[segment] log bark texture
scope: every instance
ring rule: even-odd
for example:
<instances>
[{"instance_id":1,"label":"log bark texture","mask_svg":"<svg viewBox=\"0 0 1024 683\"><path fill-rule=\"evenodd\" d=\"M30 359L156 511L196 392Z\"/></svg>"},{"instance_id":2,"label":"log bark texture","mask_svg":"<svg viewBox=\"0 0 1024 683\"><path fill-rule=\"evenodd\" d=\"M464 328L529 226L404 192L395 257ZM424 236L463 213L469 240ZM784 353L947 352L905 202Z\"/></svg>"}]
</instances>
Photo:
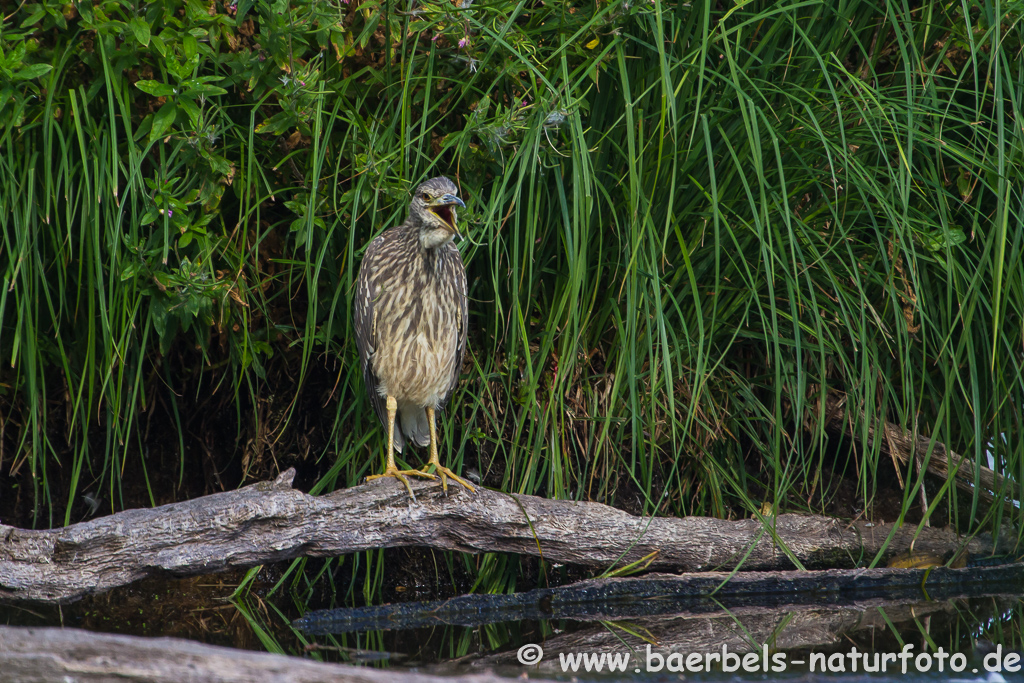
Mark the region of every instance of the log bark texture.
<instances>
[{"instance_id":1,"label":"log bark texture","mask_svg":"<svg viewBox=\"0 0 1024 683\"><path fill-rule=\"evenodd\" d=\"M413 503L399 482L386 479L316 497L292 489L293 469L276 480L156 508L130 510L62 528L47 530L26 530L0 525L0 599L66 602L163 572L179 575L208 573L301 557L329 557L375 548L414 546L468 552L508 552L541 556L548 561L596 567L622 566L655 553L651 568L693 571L728 569L741 564L744 570L792 569L794 557L807 568L852 567L873 557L882 547L893 525L862 522L848 523L829 518L786 514L772 519L774 527L753 519L732 521L709 518L640 518L599 503L566 501L498 493L479 488L474 495L456 486L446 496L435 482L413 483L419 501ZM914 526L897 529L885 555L906 551L913 540L915 549L947 556L963 547L976 554L992 552L992 541L978 537L968 542L947 529L925 528L916 537Z\"/></svg>"},{"instance_id":2,"label":"log bark texture","mask_svg":"<svg viewBox=\"0 0 1024 683\"><path fill-rule=\"evenodd\" d=\"M212 646L174 638L153 638L97 633L73 629L0 626L0 679L23 683L51 683L55 681L82 683L123 683L127 681L158 683L433 683L453 679L396 670L323 663L289 656ZM501 683L508 680L488 673L456 677L461 683Z\"/></svg>"}]
</instances>

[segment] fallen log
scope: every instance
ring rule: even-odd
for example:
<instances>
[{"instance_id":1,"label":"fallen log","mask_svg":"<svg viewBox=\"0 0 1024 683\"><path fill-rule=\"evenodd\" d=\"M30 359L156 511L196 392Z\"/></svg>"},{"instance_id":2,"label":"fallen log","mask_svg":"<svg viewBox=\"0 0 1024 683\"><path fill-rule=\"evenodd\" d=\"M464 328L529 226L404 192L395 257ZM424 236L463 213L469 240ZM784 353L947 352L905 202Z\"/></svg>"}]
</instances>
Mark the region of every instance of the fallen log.
<instances>
[{"instance_id":1,"label":"fallen log","mask_svg":"<svg viewBox=\"0 0 1024 683\"><path fill-rule=\"evenodd\" d=\"M94 683L127 680L155 683L323 683L433 683L453 679L396 670L323 663L296 657L213 646L175 638L151 638L90 632L74 629L0 626L0 669L3 679L25 683L48 683L73 680L82 683ZM500 683L508 680L487 673L454 678L463 683Z\"/></svg>"},{"instance_id":2,"label":"fallen log","mask_svg":"<svg viewBox=\"0 0 1024 683\"><path fill-rule=\"evenodd\" d=\"M897 459L905 466L913 459L922 463L931 448L931 454L927 461L927 471L942 479L948 479L952 473L956 487L971 495L977 494L980 500L989 505L995 502L997 496L1003 500L1007 513L1014 512L1013 500L1019 500L1019 492L1016 485L991 469L982 465L977 465L978 488L975 484L975 462L947 448L945 444L936 441L932 447L930 436L916 435L894 423L880 419L877 426L868 424L864 448L872 448L876 441L881 453ZM859 439L852 413L857 409L848 405L846 395L831 390L826 398L825 419L826 429ZM859 422L867 418L861 410L857 416Z\"/></svg>"},{"instance_id":3,"label":"fallen log","mask_svg":"<svg viewBox=\"0 0 1024 683\"><path fill-rule=\"evenodd\" d=\"M571 563L596 568L619 567L651 556L650 569L697 571L725 569L769 570L794 568L794 558L807 568L855 567L879 554L894 525L787 514L761 521L754 519L732 521L701 517L675 518L641 518L599 503L554 500L478 489L475 495L453 486L446 496L435 482L413 483L419 502L412 502L400 483L385 479L315 497L290 488L295 472L289 469L273 481L154 508L129 510L59 529L27 530L0 525L0 599L65 602L164 572L179 575L209 573L301 557L332 557L369 549L410 546L467 552L508 552L539 556L553 563ZM1007 547L985 537L962 540L950 529L905 527L897 530L883 554L886 558L909 548L948 557L963 549L974 554L986 554Z\"/></svg>"},{"instance_id":4,"label":"fallen log","mask_svg":"<svg viewBox=\"0 0 1024 683\"><path fill-rule=\"evenodd\" d=\"M711 572L590 579L552 588L541 588L521 593L466 595L443 600L399 603L312 611L292 623L295 628L310 635L461 625L473 627L500 622L547 619L583 621L633 620L669 614L696 618L710 612L769 614L773 619L800 609L853 606L862 611L872 604L892 605L898 600L914 602L972 596L988 587L990 593L1018 594L1024 586L1024 563L964 568L897 569L889 568L728 573Z\"/></svg>"}]
</instances>

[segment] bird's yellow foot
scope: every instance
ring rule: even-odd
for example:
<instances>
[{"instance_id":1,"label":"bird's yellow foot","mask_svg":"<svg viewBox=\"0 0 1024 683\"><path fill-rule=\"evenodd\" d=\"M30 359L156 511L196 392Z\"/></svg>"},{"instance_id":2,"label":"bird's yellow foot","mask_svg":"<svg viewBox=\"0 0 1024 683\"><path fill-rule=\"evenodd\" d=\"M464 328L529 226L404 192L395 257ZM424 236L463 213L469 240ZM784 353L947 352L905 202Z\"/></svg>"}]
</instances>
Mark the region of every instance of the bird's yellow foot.
<instances>
[{"instance_id":1,"label":"bird's yellow foot","mask_svg":"<svg viewBox=\"0 0 1024 683\"><path fill-rule=\"evenodd\" d=\"M426 470L432 466L436 467L437 474L440 475L444 492L447 493L447 478L449 477L467 489L471 492L475 492L475 487L465 480L457 475L447 467L443 466L435 462L433 462L422 468L421 473L425 473Z\"/></svg>"},{"instance_id":2,"label":"bird's yellow foot","mask_svg":"<svg viewBox=\"0 0 1024 683\"><path fill-rule=\"evenodd\" d=\"M437 478L435 475L418 470L400 470L394 468L387 468L383 474L366 476L366 481L370 481L376 479L386 477L393 477L401 481L407 490L414 502L416 499L406 476L415 476L433 480Z\"/></svg>"}]
</instances>

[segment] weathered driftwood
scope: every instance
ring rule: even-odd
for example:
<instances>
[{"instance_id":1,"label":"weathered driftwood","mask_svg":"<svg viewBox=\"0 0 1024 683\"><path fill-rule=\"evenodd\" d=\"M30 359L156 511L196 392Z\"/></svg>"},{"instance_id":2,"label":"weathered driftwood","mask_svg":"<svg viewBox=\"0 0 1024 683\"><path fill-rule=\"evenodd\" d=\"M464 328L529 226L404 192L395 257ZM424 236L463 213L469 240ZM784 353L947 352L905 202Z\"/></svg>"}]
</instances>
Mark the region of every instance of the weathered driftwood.
<instances>
[{"instance_id":1,"label":"weathered driftwood","mask_svg":"<svg viewBox=\"0 0 1024 683\"><path fill-rule=\"evenodd\" d=\"M469 552L509 552L544 556L547 561L596 567L621 566L655 553L651 568L699 571L743 566L746 571L792 568L791 556L809 568L850 567L874 556L886 540L893 526L798 515L780 515L767 525L755 519L731 521L708 518L640 518L601 504L509 495L480 489L473 495L455 485L446 496L435 482L413 483L419 501L414 504L398 481L382 480L316 497L292 489L293 469L276 480L156 508L131 510L54 530L25 530L0 525L0 598L42 601L69 601L159 573L189 574L208 573L304 556L327 557L376 548L414 546ZM965 542L949 529L922 529L915 542L915 527L897 529L885 555L907 550L913 540L916 549L947 555L963 546L973 553L992 552L992 542L979 538Z\"/></svg>"},{"instance_id":2,"label":"weathered driftwood","mask_svg":"<svg viewBox=\"0 0 1024 683\"><path fill-rule=\"evenodd\" d=\"M987 587L990 592L1017 592L1024 588L1024 563L965 568L900 569L890 568L773 572L653 574L637 577L618 577L586 580L553 588L542 588L515 594L466 595L444 600L400 603L313 611L292 623L306 634L318 635L362 631L432 627L448 625L478 626L497 622L548 619L569 619L577 621L605 621L656 617L665 614L697 616L711 611L748 614L764 612L774 617L799 609L852 605L863 611L875 599L894 605L897 601L941 600L975 594Z\"/></svg>"},{"instance_id":3,"label":"weathered driftwood","mask_svg":"<svg viewBox=\"0 0 1024 683\"><path fill-rule=\"evenodd\" d=\"M395 670L324 663L293 657L213 646L175 638L146 638L122 635L96 633L74 629L0 626L0 678L21 683L48 683L73 680L79 683L99 683L131 681L146 681L150 683L340 683L434 683L452 679ZM483 673L454 679L466 683L500 683L507 680Z\"/></svg>"},{"instance_id":4,"label":"weathered driftwood","mask_svg":"<svg viewBox=\"0 0 1024 683\"><path fill-rule=\"evenodd\" d=\"M1019 493L1015 484L984 465L978 465L978 477L979 487L975 487L975 462L949 449L942 442L935 442L927 463L927 471L943 479L947 479L953 471L955 484L958 488L972 495L976 492L981 500L988 504L994 503L996 493L1004 498L1008 511L1013 512L1012 501L1019 498ZM922 463L932 442L929 436L916 435L891 422L882 421L880 431L872 425L867 428L865 447L870 449L881 432L878 445L882 453L897 458L905 465L913 458ZM846 396L831 390L826 398L825 427L834 432L842 432L857 440L861 436L854 428L851 411L858 410L847 404ZM859 419L864 420L864 413L860 411Z\"/></svg>"}]
</instances>

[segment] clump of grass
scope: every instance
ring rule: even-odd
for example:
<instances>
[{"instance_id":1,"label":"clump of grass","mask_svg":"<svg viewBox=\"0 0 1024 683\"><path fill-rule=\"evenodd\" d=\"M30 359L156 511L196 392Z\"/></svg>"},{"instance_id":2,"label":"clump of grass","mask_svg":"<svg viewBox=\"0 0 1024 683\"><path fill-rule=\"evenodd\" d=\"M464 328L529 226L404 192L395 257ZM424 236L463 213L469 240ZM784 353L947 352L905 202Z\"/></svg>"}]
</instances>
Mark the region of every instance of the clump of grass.
<instances>
[{"instance_id":1,"label":"clump of grass","mask_svg":"<svg viewBox=\"0 0 1024 683\"><path fill-rule=\"evenodd\" d=\"M898 3L689 5L618 0L584 5L510 3L327 4L301 1L198 5L168 0L137 6L106 0L97 5L26 4L9 16L3 34L0 218L0 354L0 480L41 525L68 523L84 493L100 490L108 508L123 506L127 487L152 503L168 496L156 472L218 488L297 462L321 490L354 484L378 465L383 437L364 396L350 328L351 288L363 247L375 233L402 220L411 187L441 172L457 179L468 204L463 252L470 275L471 343L463 381L442 432L447 463L479 470L485 484L502 490L607 502L647 514L746 516L769 500L775 510L830 510L837 494L834 472L855 479L860 507L869 507L895 467L876 443L863 450L825 427L828 392L846 396L851 434L861 442L885 420L926 435L1015 480L1021 479L1022 314L1024 310L1019 53L1020 13L995 2L910 9ZM929 515L969 531L1000 520L947 486L930 499ZM470 568L491 588L514 589L518 569L487 560ZM901 516L916 508L924 469L896 468L904 485ZM162 456L149 455L152 421L163 425Z\"/></svg>"}]
</instances>

